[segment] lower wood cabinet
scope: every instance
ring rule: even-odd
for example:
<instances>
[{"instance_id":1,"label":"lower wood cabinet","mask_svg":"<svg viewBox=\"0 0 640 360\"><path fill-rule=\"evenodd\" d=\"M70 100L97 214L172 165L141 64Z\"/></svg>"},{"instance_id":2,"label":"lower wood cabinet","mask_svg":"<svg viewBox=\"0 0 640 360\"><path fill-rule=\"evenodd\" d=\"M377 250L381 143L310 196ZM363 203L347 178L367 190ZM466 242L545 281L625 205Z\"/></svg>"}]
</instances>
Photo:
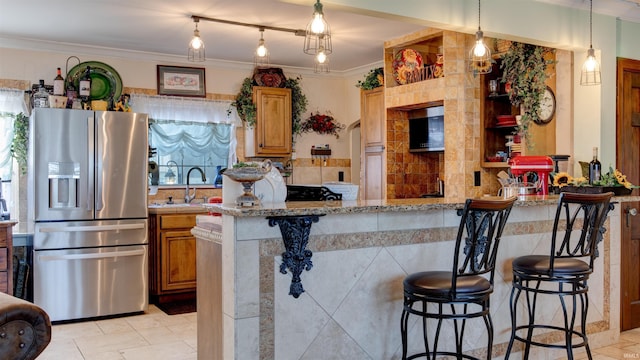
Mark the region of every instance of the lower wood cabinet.
<instances>
[{"instance_id":1,"label":"lower wood cabinet","mask_svg":"<svg viewBox=\"0 0 640 360\"><path fill-rule=\"evenodd\" d=\"M170 301L174 299L181 299L195 297L196 291L196 238L189 233L196 223L196 213L188 213L186 214L158 214L150 216L149 221L150 240L149 253L150 274L149 272L150 301L154 303Z\"/></svg>"},{"instance_id":2,"label":"lower wood cabinet","mask_svg":"<svg viewBox=\"0 0 640 360\"><path fill-rule=\"evenodd\" d=\"M12 235L12 228L15 222L11 221L0 221L0 292L6 293L13 296L12 247L13 246Z\"/></svg>"}]
</instances>

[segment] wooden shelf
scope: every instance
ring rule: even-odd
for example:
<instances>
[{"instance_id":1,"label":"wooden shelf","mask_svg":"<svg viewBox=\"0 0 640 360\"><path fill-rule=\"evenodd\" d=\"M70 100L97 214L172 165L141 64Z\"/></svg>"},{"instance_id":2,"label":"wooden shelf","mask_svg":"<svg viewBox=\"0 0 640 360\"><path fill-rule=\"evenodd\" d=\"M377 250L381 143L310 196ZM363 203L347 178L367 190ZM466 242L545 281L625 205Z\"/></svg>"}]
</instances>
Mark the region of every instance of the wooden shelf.
<instances>
[{"instance_id":1,"label":"wooden shelf","mask_svg":"<svg viewBox=\"0 0 640 360\"><path fill-rule=\"evenodd\" d=\"M484 168L508 168L509 166L507 162L493 162L483 161L481 166Z\"/></svg>"}]
</instances>

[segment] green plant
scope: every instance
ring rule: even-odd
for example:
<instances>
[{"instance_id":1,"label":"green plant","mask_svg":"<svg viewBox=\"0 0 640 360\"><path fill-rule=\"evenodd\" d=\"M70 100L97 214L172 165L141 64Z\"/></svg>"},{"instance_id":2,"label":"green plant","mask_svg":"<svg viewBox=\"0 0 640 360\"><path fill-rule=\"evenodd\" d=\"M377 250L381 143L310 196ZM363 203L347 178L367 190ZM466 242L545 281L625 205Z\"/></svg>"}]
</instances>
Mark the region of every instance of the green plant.
<instances>
[{"instance_id":1,"label":"green plant","mask_svg":"<svg viewBox=\"0 0 640 360\"><path fill-rule=\"evenodd\" d=\"M511 104L515 106L520 106L522 110L521 118L519 126L519 132L527 139L527 143L530 148L533 144L533 140L528 135L530 124L538 119L538 111L542 97L546 88L545 80L550 76L546 71L548 66L556 62L546 55L552 53L556 50L550 48L517 42L512 42L511 46L502 56L501 68L503 71L501 82L510 85L511 89L508 93Z\"/></svg>"},{"instance_id":2,"label":"green plant","mask_svg":"<svg viewBox=\"0 0 640 360\"><path fill-rule=\"evenodd\" d=\"M303 92L299 82L300 82L301 78L297 77L295 78L289 78L285 80L285 87L291 89L292 97L292 131L293 137L301 133L302 114L306 111L308 103L306 96Z\"/></svg>"},{"instance_id":3,"label":"green plant","mask_svg":"<svg viewBox=\"0 0 640 360\"><path fill-rule=\"evenodd\" d=\"M249 127L254 127L256 120L256 107L252 100L253 92L253 80L250 78L245 78L242 83L240 91L231 105L235 107L237 111L238 115L243 121L247 123Z\"/></svg>"},{"instance_id":4,"label":"green plant","mask_svg":"<svg viewBox=\"0 0 640 360\"><path fill-rule=\"evenodd\" d=\"M17 162L21 172L21 174L26 174L27 170L27 162L28 140L29 118L21 112L15 116L15 119L13 129L13 137L10 150L11 155Z\"/></svg>"},{"instance_id":5,"label":"green plant","mask_svg":"<svg viewBox=\"0 0 640 360\"><path fill-rule=\"evenodd\" d=\"M231 105L236 108L239 116L250 127L255 126L256 120L256 114L257 108L252 99L254 82L251 78L244 78L240 91ZM292 113L292 133L294 136L300 134L300 125L302 121L302 114L307 110L308 101L300 85L300 77L288 78L284 81L284 87L291 89Z\"/></svg>"},{"instance_id":6,"label":"green plant","mask_svg":"<svg viewBox=\"0 0 640 360\"><path fill-rule=\"evenodd\" d=\"M383 69L384 68L380 67L375 69L371 69L367 75L366 75L364 80L358 80L356 86L364 90L370 90L378 87L384 85L384 74Z\"/></svg>"}]
</instances>

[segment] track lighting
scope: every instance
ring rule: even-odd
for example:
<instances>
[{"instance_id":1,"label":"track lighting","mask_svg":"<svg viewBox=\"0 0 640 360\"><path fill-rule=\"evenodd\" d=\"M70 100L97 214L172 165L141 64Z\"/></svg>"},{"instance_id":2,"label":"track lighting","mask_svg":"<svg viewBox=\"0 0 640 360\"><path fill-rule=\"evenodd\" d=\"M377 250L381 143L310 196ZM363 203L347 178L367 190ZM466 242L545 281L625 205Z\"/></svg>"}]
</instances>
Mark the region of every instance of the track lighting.
<instances>
[{"instance_id":1,"label":"track lighting","mask_svg":"<svg viewBox=\"0 0 640 360\"><path fill-rule=\"evenodd\" d=\"M197 18L193 18L195 25L194 36L189 44L188 53L188 60L194 62L200 62L205 61L205 48L198 29L198 25L199 19Z\"/></svg>"}]
</instances>

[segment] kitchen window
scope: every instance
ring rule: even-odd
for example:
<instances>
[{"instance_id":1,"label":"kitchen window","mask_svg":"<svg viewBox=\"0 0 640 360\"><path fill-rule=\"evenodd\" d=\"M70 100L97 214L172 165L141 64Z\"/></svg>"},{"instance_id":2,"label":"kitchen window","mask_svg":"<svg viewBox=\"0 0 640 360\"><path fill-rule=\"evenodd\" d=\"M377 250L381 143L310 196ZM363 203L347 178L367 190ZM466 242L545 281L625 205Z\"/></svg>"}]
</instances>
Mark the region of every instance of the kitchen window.
<instances>
[{"instance_id":1,"label":"kitchen window","mask_svg":"<svg viewBox=\"0 0 640 360\"><path fill-rule=\"evenodd\" d=\"M13 137L13 128L16 115L20 113L27 113L27 106L25 100L24 91L15 89L0 89L0 161L1 197L5 201L0 203L0 216L5 215L7 210L12 215L12 218L17 218L18 210L18 196L19 190L17 186L12 186L12 179L16 185L18 167L11 154L11 145ZM4 208L5 204L7 208Z\"/></svg>"},{"instance_id":2,"label":"kitchen window","mask_svg":"<svg viewBox=\"0 0 640 360\"><path fill-rule=\"evenodd\" d=\"M240 122L234 108L230 107L231 101L219 101L174 97L137 95L133 94L131 98L133 111L149 114L149 145L154 151L150 159L158 169L157 180L159 186L185 185L190 168L198 167L203 170L207 182L203 182L199 172L191 172L190 184L212 186L221 185L215 181L219 170L234 162L236 157L235 152L236 145L235 128Z\"/></svg>"}]
</instances>

